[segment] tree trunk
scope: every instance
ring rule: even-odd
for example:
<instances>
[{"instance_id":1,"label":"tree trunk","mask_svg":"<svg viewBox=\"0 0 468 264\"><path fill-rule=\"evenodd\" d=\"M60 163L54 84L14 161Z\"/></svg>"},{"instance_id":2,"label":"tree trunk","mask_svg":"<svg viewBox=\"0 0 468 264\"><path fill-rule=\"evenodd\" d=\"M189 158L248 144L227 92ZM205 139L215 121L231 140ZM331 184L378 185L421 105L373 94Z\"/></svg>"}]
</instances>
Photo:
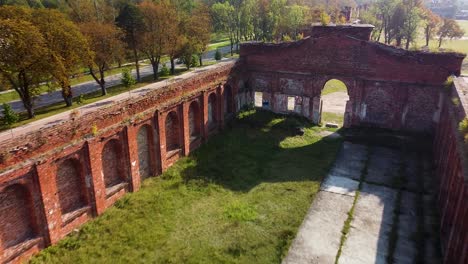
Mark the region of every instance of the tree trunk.
<instances>
[{"instance_id":1,"label":"tree trunk","mask_svg":"<svg viewBox=\"0 0 468 264\"><path fill-rule=\"evenodd\" d=\"M441 36L439 39L439 43L438 47L440 48L442 44L443 39Z\"/></svg>"},{"instance_id":2,"label":"tree trunk","mask_svg":"<svg viewBox=\"0 0 468 264\"><path fill-rule=\"evenodd\" d=\"M153 78L154 80L158 80L159 76L158 73L159 67L159 63L156 61L151 61L151 63L153 71Z\"/></svg>"},{"instance_id":3,"label":"tree trunk","mask_svg":"<svg viewBox=\"0 0 468 264\"><path fill-rule=\"evenodd\" d=\"M233 50L234 42L233 44L234 40L231 36L230 41L230 45L231 43L230 47L230 51L232 57L233 55Z\"/></svg>"},{"instance_id":4,"label":"tree trunk","mask_svg":"<svg viewBox=\"0 0 468 264\"><path fill-rule=\"evenodd\" d=\"M409 37L406 42L406 48L408 51L409 48L411 39Z\"/></svg>"},{"instance_id":5,"label":"tree trunk","mask_svg":"<svg viewBox=\"0 0 468 264\"><path fill-rule=\"evenodd\" d=\"M100 68L100 79L99 84L101 88L102 93L102 97L103 96L107 95L107 90L105 86L105 82L104 69L103 67L101 70Z\"/></svg>"},{"instance_id":6,"label":"tree trunk","mask_svg":"<svg viewBox=\"0 0 468 264\"><path fill-rule=\"evenodd\" d=\"M137 77L137 81L140 82L141 80L140 75L139 62L138 53L135 47L133 50L135 62L136 71Z\"/></svg>"},{"instance_id":7,"label":"tree trunk","mask_svg":"<svg viewBox=\"0 0 468 264\"><path fill-rule=\"evenodd\" d=\"M203 66L202 58L203 54L204 53L200 53L199 56L199 65L202 66Z\"/></svg>"},{"instance_id":8,"label":"tree trunk","mask_svg":"<svg viewBox=\"0 0 468 264\"><path fill-rule=\"evenodd\" d=\"M73 100L72 102L73 97L72 93L71 88L69 85L68 87L62 90L62 97L63 97L67 107L71 107L73 102ZM67 91L69 92L66 92Z\"/></svg>"},{"instance_id":9,"label":"tree trunk","mask_svg":"<svg viewBox=\"0 0 468 264\"><path fill-rule=\"evenodd\" d=\"M171 57L170 59L171 67L171 75L175 75L175 62L174 58Z\"/></svg>"},{"instance_id":10,"label":"tree trunk","mask_svg":"<svg viewBox=\"0 0 468 264\"><path fill-rule=\"evenodd\" d=\"M430 31L429 27L426 27L425 32L426 42L426 46L428 47L429 45L430 35L429 31L430 33L429 29Z\"/></svg>"},{"instance_id":11,"label":"tree trunk","mask_svg":"<svg viewBox=\"0 0 468 264\"><path fill-rule=\"evenodd\" d=\"M35 114L33 108L32 99L29 94L28 87L26 87L25 90L26 91L22 99L23 103L23 105L27 111L28 117L30 119L34 118L35 116Z\"/></svg>"}]
</instances>

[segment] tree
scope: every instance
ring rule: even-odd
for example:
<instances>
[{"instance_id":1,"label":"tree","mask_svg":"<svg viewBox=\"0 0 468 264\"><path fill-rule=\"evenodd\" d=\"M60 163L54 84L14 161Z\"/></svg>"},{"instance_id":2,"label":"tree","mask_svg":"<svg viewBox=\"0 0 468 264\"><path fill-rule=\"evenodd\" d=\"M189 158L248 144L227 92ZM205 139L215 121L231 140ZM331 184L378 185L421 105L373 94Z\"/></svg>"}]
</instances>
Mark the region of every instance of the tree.
<instances>
[{"instance_id":1,"label":"tree","mask_svg":"<svg viewBox=\"0 0 468 264\"><path fill-rule=\"evenodd\" d=\"M183 48L187 39L183 33L184 23L183 15L177 11L175 7L171 3L166 3L167 7L166 12L167 10L166 17L171 18L171 23L166 25L166 32L167 32L165 41L166 45L165 49L165 53L169 56L171 67L170 71L173 76L175 73L175 59L180 56L181 56Z\"/></svg>"},{"instance_id":2,"label":"tree","mask_svg":"<svg viewBox=\"0 0 468 264\"><path fill-rule=\"evenodd\" d=\"M19 119L19 115L16 113L15 112L9 104L5 103L2 105L3 109L3 122L6 126L6 127L10 128L14 123L18 122Z\"/></svg>"},{"instance_id":3,"label":"tree","mask_svg":"<svg viewBox=\"0 0 468 264\"><path fill-rule=\"evenodd\" d=\"M50 64L48 60L44 58L44 54L48 54L48 51L45 40L39 29L29 22L18 18L30 18L31 14L30 11L21 8L5 7L0 7L0 73L5 85L13 89L18 93L30 119L35 116L33 108L33 97L39 93L38 87L40 83L48 77ZM21 16L15 18L16 14Z\"/></svg>"},{"instance_id":4,"label":"tree","mask_svg":"<svg viewBox=\"0 0 468 264\"><path fill-rule=\"evenodd\" d=\"M53 78L59 85L62 91L62 95L67 106L71 106L73 96L70 82L70 78L82 65L86 65L90 58L90 54L87 41L81 33L76 25L69 20L62 14L55 10L45 9L39 9L32 12L32 22L38 27L45 39L48 50L48 55L51 62L50 73Z\"/></svg>"},{"instance_id":5,"label":"tree","mask_svg":"<svg viewBox=\"0 0 468 264\"><path fill-rule=\"evenodd\" d=\"M121 40L124 36L121 30L114 25L96 22L88 22L80 25L81 32L86 36L91 50L94 54L93 59L88 62L88 65L92 78L101 86L102 96L107 94L105 83L105 72L113 62L116 62L122 54L124 44Z\"/></svg>"},{"instance_id":6,"label":"tree","mask_svg":"<svg viewBox=\"0 0 468 264\"><path fill-rule=\"evenodd\" d=\"M129 69L125 69L122 71L121 80L121 81L124 86L125 87L130 90L130 88L136 84L136 80L133 77L130 70Z\"/></svg>"},{"instance_id":7,"label":"tree","mask_svg":"<svg viewBox=\"0 0 468 264\"><path fill-rule=\"evenodd\" d=\"M405 4L405 14L404 21L402 29L402 33L404 37L406 40L406 49L410 49L409 48L410 43L414 41L413 40L417 38L417 30L419 26L421 19L421 15L419 5L419 3L413 1L409 1L410 3Z\"/></svg>"},{"instance_id":8,"label":"tree","mask_svg":"<svg viewBox=\"0 0 468 264\"><path fill-rule=\"evenodd\" d=\"M440 28L438 32L439 36L439 48L441 47L443 39L446 38L452 39L456 38L460 38L463 37L464 33L465 33L455 20L449 19L443 19L443 24Z\"/></svg>"},{"instance_id":9,"label":"tree","mask_svg":"<svg viewBox=\"0 0 468 264\"><path fill-rule=\"evenodd\" d=\"M236 27L235 10L233 6L228 2L222 3L216 3L211 7L212 11L215 28L218 32L227 32L229 35L231 50L231 55L233 55L233 49L234 45L237 41L236 38L236 34L237 30Z\"/></svg>"},{"instance_id":10,"label":"tree","mask_svg":"<svg viewBox=\"0 0 468 264\"><path fill-rule=\"evenodd\" d=\"M199 61L200 66L202 66L202 56L206 49L210 41L211 29L211 22L210 17L209 10L207 6L203 4L199 4L193 11L189 19L187 30L187 36L189 40L189 44L193 46L193 51L198 55Z\"/></svg>"},{"instance_id":11,"label":"tree","mask_svg":"<svg viewBox=\"0 0 468 264\"><path fill-rule=\"evenodd\" d=\"M442 21L440 17L432 12L432 11L426 8L424 8L422 12L424 28L424 33L426 42L426 46L429 46L429 43L433 36L437 34L437 30L439 27Z\"/></svg>"},{"instance_id":12,"label":"tree","mask_svg":"<svg viewBox=\"0 0 468 264\"><path fill-rule=\"evenodd\" d=\"M130 49L132 50L135 63L136 70L137 76L137 80L139 81L141 80L140 76L139 61L138 51L140 39L141 32L144 27L144 23L142 15L139 9L135 5L131 4L126 4L122 9L116 19L117 26L121 28L125 33L125 41Z\"/></svg>"},{"instance_id":13,"label":"tree","mask_svg":"<svg viewBox=\"0 0 468 264\"><path fill-rule=\"evenodd\" d=\"M171 14L168 10L171 6L164 3L155 4L151 2L145 2L138 6L138 7L142 15L145 27L141 37L141 42L139 46L140 49L150 61L153 69L153 76L154 80L158 80L159 65L165 49L166 51L168 35L174 33L168 31L172 22Z\"/></svg>"}]
</instances>

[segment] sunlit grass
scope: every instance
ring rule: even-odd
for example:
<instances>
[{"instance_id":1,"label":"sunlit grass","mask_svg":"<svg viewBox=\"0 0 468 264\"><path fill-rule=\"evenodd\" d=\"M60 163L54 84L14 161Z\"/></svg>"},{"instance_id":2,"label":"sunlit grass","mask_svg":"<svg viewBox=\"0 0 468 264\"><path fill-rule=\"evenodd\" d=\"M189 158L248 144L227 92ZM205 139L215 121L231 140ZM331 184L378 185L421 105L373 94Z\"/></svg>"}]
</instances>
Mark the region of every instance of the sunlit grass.
<instances>
[{"instance_id":1,"label":"sunlit grass","mask_svg":"<svg viewBox=\"0 0 468 264\"><path fill-rule=\"evenodd\" d=\"M320 185L335 157L341 141L336 139L327 139L320 136L322 129L313 126L301 118L280 116L267 112L253 110L241 113L230 129L216 136L189 157L181 159L161 176L147 180L139 192L127 195L101 216L87 224L78 232L44 251L31 262L35 263L227 263L279 263L286 253ZM295 134L297 125L305 126L305 134L301 136Z\"/></svg>"}]
</instances>

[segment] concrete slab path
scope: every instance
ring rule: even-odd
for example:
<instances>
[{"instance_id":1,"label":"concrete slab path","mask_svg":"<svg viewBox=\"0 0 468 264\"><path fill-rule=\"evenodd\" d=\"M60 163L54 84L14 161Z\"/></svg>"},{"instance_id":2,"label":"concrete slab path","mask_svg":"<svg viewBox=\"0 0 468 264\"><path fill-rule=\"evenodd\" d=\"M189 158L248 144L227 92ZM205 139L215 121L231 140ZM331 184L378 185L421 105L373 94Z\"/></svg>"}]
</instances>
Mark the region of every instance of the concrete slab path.
<instances>
[{"instance_id":1,"label":"concrete slab path","mask_svg":"<svg viewBox=\"0 0 468 264\"><path fill-rule=\"evenodd\" d=\"M427 186L436 186L429 182L434 180L428 156L414 152L407 153L397 149L375 146L368 146L344 142L334 165L323 182L320 190L313 202L283 263L288 264L317 263L369 264L392 263L441 263L436 230L437 216L428 207L435 204L435 189L428 189ZM424 235L420 234L423 229Z\"/></svg>"}]
</instances>

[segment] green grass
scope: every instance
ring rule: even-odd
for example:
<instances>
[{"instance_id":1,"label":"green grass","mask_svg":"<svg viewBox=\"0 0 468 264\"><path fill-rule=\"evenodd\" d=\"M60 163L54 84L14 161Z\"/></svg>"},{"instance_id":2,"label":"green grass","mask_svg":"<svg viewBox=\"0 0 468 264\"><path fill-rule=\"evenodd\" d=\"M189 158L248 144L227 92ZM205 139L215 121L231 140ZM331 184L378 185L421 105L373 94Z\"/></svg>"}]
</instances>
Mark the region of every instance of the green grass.
<instances>
[{"instance_id":1,"label":"green grass","mask_svg":"<svg viewBox=\"0 0 468 264\"><path fill-rule=\"evenodd\" d=\"M339 114L327 112L323 112L322 115L322 122L323 124L328 123L333 123L342 126L344 122L344 116L343 114Z\"/></svg>"},{"instance_id":2,"label":"green grass","mask_svg":"<svg viewBox=\"0 0 468 264\"><path fill-rule=\"evenodd\" d=\"M66 107L64 102L55 103L48 106L35 109L36 116L32 119L28 119L26 113L19 113L20 118L19 122L15 123L12 128L18 127L47 117L80 107L89 104L126 92L129 90L122 85L118 85L116 86L108 87L107 90L108 94L106 96L102 96L100 90L84 95L84 101L80 106L77 103L78 98L74 98L74 104L70 107ZM141 82L137 83L132 89L133 90L155 82L152 76L147 76L142 78ZM187 71L184 69L176 69L176 75L179 75ZM0 118L0 131L9 129L2 123ZM168 76L166 77L160 77L159 81L163 81L174 76Z\"/></svg>"},{"instance_id":3,"label":"green grass","mask_svg":"<svg viewBox=\"0 0 468 264\"><path fill-rule=\"evenodd\" d=\"M230 41L228 40L224 40L226 41L217 42L219 43L214 43L209 45L207 50L209 51L218 49L219 48L223 47L228 46L230 45Z\"/></svg>"},{"instance_id":4,"label":"green grass","mask_svg":"<svg viewBox=\"0 0 468 264\"><path fill-rule=\"evenodd\" d=\"M465 32L465 37L468 37L468 20L457 20L457 22L460 26Z\"/></svg>"},{"instance_id":5,"label":"green grass","mask_svg":"<svg viewBox=\"0 0 468 264\"><path fill-rule=\"evenodd\" d=\"M268 112L251 110L241 113L231 128L214 137L190 156L180 160L159 177L146 180L139 192L128 194L98 218L84 225L81 230L42 252L33 259L31 263L279 263L286 253L322 181L334 159L341 143L340 139L330 139L319 136L320 128L312 126L302 119L277 115ZM298 125L306 126L305 134L301 136L293 135Z\"/></svg>"},{"instance_id":6,"label":"green grass","mask_svg":"<svg viewBox=\"0 0 468 264\"><path fill-rule=\"evenodd\" d=\"M336 92L347 92L347 88L345 84L341 81L336 79L330 79L325 85L322 91L322 96Z\"/></svg>"}]
</instances>

